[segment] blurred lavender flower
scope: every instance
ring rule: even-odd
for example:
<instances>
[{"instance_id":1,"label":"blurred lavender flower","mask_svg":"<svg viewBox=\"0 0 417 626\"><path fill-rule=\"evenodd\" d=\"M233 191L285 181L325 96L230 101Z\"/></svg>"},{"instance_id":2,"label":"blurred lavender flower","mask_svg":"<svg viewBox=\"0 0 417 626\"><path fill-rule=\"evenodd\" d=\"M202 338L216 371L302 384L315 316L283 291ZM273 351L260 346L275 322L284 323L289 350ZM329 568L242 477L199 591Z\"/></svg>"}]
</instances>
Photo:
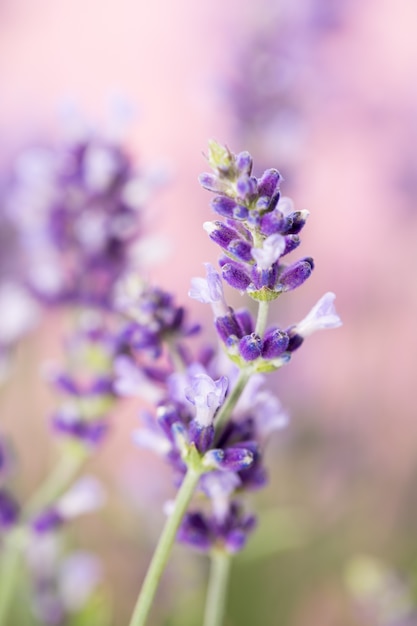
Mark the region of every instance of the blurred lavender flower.
<instances>
[{"instance_id":1,"label":"blurred lavender flower","mask_svg":"<svg viewBox=\"0 0 417 626\"><path fill-rule=\"evenodd\" d=\"M241 32L234 45L235 52L234 74L225 81L226 98L235 122L235 137L247 146L264 162L272 159L280 162L285 159L287 175L292 179L295 175L295 169L301 158L308 127L308 117L312 102L309 96L321 89L328 90L329 81L321 63L320 72L316 71L320 53L320 47L327 36L344 27L348 20L348 13L356 0L342 0L335 2L328 0L301 0L295 3L290 0L284 0L278 4L272 0L264 0L252 14L243 37Z\"/></svg>"},{"instance_id":2,"label":"blurred lavender flower","mask_svg":"<svg viewBox=\"0 0 417 626\"><path fill-rule=\"evenodd\" d=\"M67 343L67 371L59 369L54 363L44 367L45 376L64 399L52 417L52 427L56 433L76 441L89 448L98 445L106 434L109 427L109 414L113 411L117 398L115 387L116 374L113 368L118 356L125 352L125 344L121 340L116 329L109 329L99 315L87 313L79 317L78 325Z\"/></svg>"},{"instance_id":3,"label":"blurred lavender flower","mask_svg":"<svg viewBox=\"0 0 417 626\"><path fill-rule=\"evenodd\" d=\"M8 184L4 186L2 203L20 238L25 254L25 281L34 295L47 304L78 304L109 308L116 281L131 267L133 245L140 231L140 210L147 192L148 184L135 169L128 153L118 144L92 134L74 141L55 146L25 149L17 158Z\"/></svg>"},{"instance_id":4,"label":"blurred lavender flower","mask_svg":"<svg viewBox=\"0 0 417 626\"><path fill-rule=\"evenodd\" d=\"M88 552L76 551L64 555L62 541L58 535L49 533L39 536L29 544L27 555L27 559L31 582L31 608L36 618L44 624L52 626L60 626L84 607L102 579L102 568L98 558Z\"/></svg>"},{"instance_id":5,"label":"blurred lavender flower","mask_svg":"<svg viewBox=\"0 0 417 626\"><path fill-rule=\"evenodd\" d=\"M106 497L104 489L99 481L91 476L85 476L72 485L69 490L65 493L52 505L37 515L32 521L32 528L37 534L41 534L55 530L61 526L66 522L80 515L94 511L102 507L105 501Z\"/></svg>"}]
</instances>

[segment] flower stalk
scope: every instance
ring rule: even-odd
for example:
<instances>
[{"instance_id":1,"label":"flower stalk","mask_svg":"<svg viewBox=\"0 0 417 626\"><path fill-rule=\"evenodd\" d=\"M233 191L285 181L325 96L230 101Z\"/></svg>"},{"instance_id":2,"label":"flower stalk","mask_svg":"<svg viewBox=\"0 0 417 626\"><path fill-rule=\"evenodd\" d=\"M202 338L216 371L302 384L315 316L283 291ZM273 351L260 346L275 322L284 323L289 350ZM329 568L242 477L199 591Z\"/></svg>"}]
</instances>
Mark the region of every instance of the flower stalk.
<instances>
[{"instance_id":1,"label":"flower stalk","mask_svg":"<svg viewBox=\"0 0 417 626\"><path fill-rule=\"evenodd\" d=\"M210 571L204 618L204 626L222 626L226 608L227 592L231 566L231 555L223 550L213 550L210 556Z\"/></svg>"},{"instance_id":2,"label":"flower stalk","mask_svg":"<svg viewBox=\"0 0 417 626\"><path fill-rule=\"evenodd\" d=\"M189 469L186 474L181 486L177 494L173 511L169 516L166 522L146 575L131 618L128 626L144 626L148 618L161 577L169 559L178 529L196 488L202 472L196 469Z\"/></svg>"}]
</instances>

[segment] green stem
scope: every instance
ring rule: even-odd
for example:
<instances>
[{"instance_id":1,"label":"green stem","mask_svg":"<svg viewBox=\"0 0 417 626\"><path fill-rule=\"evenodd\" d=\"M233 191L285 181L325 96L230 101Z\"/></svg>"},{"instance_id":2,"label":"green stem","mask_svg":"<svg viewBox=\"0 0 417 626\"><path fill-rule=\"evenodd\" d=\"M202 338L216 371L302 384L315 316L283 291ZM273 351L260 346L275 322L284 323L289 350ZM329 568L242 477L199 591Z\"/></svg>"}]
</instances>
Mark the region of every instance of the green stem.
<instances>
[{"instance_id":1,"label":"green stem","mask_svg":"<svg viewBox=\"0 0 417 626\"><path fill-rule=\"evenodd\" d=\"M0 626L6 626L10 624L9 615L12 601L16 599L15 590L19 581L21 564L21 542L22 534L21 529L17 529L10 532L10 534L5 538L0 566Z\"/></svg>"},{"instance_id":2,"label":"green stem","mask_svg":"<svg viewBox=\"0 0 417 626\"><path fill-rule=\"evenodd\" d=\"M266 329L267 318L269 306L269 301L260 301L258 308L258 314L256 324L255 332L258 336L262 337Z\"/></svg>"},{"instance_id":3,"label":"green stem","mask_svg":"<svg viewBox=\"0 0 417 626\"><path fill-rule=\"evenodd\" d=\"M228 583L230 571L231 561L230 555L223 551L216 550L211 553L211 559L209 579L206 601L204 620L204 626L222 626L225 613Z\"/></svg>"},{"instance_id":4,"label":"green stem","mask_svg":"<svg viewBox=\"0 0 417 626\"><path fill-rule=\"evenodd\" d=\"M30 500L23 513L24 518L30 517L42 509L52 504L71 484L83 465L88 456L84 450L77 450L63 455L61 460L53 471ZM22 557L22 550L28 537L26 528L16 528L5 538L0 570L0 626L6 626L9 622L8 616L12 600L15 596L15 591L18 584Z\"/></svg>"},{"instance_id":5,"label":"green stem","mask_svg":"<svg viewBox=\"0 0 417 626\"><path fill-rule=\"evenodd\" d=\"M159 582L168 560L174 543L177 532L183 517L187 509L201 475L200 471L189 469L177 494L173 511L168 518L166 522L146 575L133 612L129 626L144 626L152 606Z\"/></svg>"},{"instance_id":6,"label":"green stem","mask_svg":"<svg viewBox=\"0 0 417 626\"><path fill-rule=\"evenodd\" d=\"M245 369L240 371L238 378L234 387L230 394L227 397L224 403L216 416L215 420L217 433L220 433L227 420L228 420L240 397L250 377L250 371Z\"/></svg>"}]
</instances>

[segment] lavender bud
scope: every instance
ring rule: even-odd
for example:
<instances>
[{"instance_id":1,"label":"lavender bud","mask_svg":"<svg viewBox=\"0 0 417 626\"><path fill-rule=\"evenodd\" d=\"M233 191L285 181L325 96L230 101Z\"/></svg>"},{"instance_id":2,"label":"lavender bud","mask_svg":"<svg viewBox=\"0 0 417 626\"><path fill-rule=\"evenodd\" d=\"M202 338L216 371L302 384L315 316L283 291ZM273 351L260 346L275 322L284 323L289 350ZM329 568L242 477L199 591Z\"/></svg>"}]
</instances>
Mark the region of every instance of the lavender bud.
<instances>
[{"instance_id":1,"label":"lavender bud","mask_svg":"<svg viewBox=\"0 0 417 626\"><path fill-rule=\"evenodd\" d=\"M223 277L232 287L241 291L245 291L249 285L251 281L246 272L236 265L231 263L225 263L222 268L222 273Z\"/></svg>"},{"instance_id":2,"label":"lavender bud","mask_svg":"<svg viewBox=\"0 0 417 626\"><path fill-rule=\"evenodd\" d=\"M237 322L239 326L240 332L238 336L241 337L253 333L254 329L254 322L251 313L246 309L240 309L234 313Z\"/></svg>"},{"instance_id":3,"label":"lavender bud","mask_svg":"<svg viewBox=\"0 0 417 626\"><path fill-rule=\"evenodd\" d=\"M245 262L252 262L252 246L247 242L241 239L234 239L227 247L227 251L239 260Z\"/></svg>"},{"instance_id":4,"label":"lavender bud","mask_svg":"<svg viewBox=\"0 0 417 626\"><path fill-rule=\"evenodd\" d=\"M289 338L289 342L287 347L287 351L289 352L293 352L299 348L302 344L304 342L304 338L301 335L297 334L290 335Z\"/></svg>"},{"instance_id":5,"label":"lavender bud","mask_svg":"<svg viewBox=\"0 0 417 626\"><path fill-rule=\"evenodd\" d=\"M239 343L239 351L242 357L247 361L252 361L256 359L261 356L262 352L262 341L260 337L254 333L253 333L242 338Z\"/></svg>"},{"instance_id":6,"label":"lavender bud","mask_svg":"<svg viewBox=\"0 0 417 626\"><path fill-rule=\"evenodd\" d=\"M235 161L236 168L240 174L246 174L247 176L251 176L252 167L253 163L251 155L246 150L237 154Z\"/></svg>"},{"instance_id":7,"label":"lavender bud","mask_svg":"<svg viewBox=\"0 0 417 626\"><path fill-rule=\"evenodd\" d=\"M231 310L228 315L219 317L216 318L215 323L216 329L220 337L225 344L230 337L241 337L242 335L240 326L236 317L235 313Z\"/></svg>"},{"instance_id":8,"label":"lavender bud","mask_svg":"<svg viewBox=\"0 0 417 626\"><path fill-rule=\"evenodd\" d=\"M177 535L179 541L191 545L195 548L204 551L206 551L210 549L212 541L211 536L211 530L209 525L202 514L198 512L192 512L185 515Z\"/></svg>"},{"instance_id":9,"label":"lavender bud","mask_svg":"<svg viewBox=\"0 0 417 626\"><path fill-rule=\"evenodd\" d=\"M252 451L246 448L241 447L235 447L237 448L217 449L210 450L203 456L203 465L208 468L216 468L222 470L237 472L244 470L250 467L254 460L254 455Z\"/></svg>"},{"instance_id":10,"label":"lavender bud","mask_svg":"<svg viewBox=\"0 0 417 626\"><path fill-rule=\"evenodd\" d=\"M305 211L297 211L293 213L289 216L287 216L291 218L291 225L286 234L297 234L301 231L305 224L307 220L309 215L309 211L303 210Z\"/></svg>"},{"instance_id":11,"label":"lavender bud","mask_svg":"<svg viewBox=\"0 0 417 626\"><path fill-rule=\"evenodd\" d=\"M195 444L197 450L201 453L205 453L209 449L213 442L214 438L214 429L213 425L205 426L201 426L196 420L192 420L189 426L188 430L188 434L190 442Z\"/></svg>"},{"instance_id":12,"label":"lavender bud","mask_svg":"<svg viewBox=\"0 0 417 626\"><path fill-rule=\"evenodd\" d=\"M247 536L245 532L241 529L234 529L227 534L225 538L225 546L228 552L234 554L242 550L246 544L247 540Z\"/></svg>"},{"instance_id":13,"label":"lavender bud","mask_svg":"<svg viewBox=\"0 0 417 626\"><path fill-rule=\"evenodd\" d=\"M248 175L243 175L239 177L236 183L236 189L239 197L244 200L248 201L249 200L256 195L257 191L257 182L256 178L247 176Z\"/></svg>"},{"instance_id":14,"label":"lavender bud","mask_svg":"<svg viewBox=\"0 0 417 626\"><path fill-rule=\"evenodd\" d=\"M262 350L262 354L263 358L268 359L272 359L280 356L286 350L288 346L289 340L287 333L279 329L270 329L265 335Z\"/></svg>"},{"instance_id":15,"label":"lavender bud","mask_svg":"<svg viewBox=\"0 0 417 626\"><path fill-rule=\"evenodd\" d=\"M51 508L45 511L36 517L32 522L32 528L36 533L41 534L55 530L61 526L64 522L64 519L61 513L57 509Z\"/></svg>"},{"instance_id":16,"label":"lavender bud","mask_svg":"<svg viewBox=\"0 0 417 626\"><path fill-rule=\"evenodd\" d=\"M279 284L283 289L285 291L292 290L298 287L305 282L310 275L314 267L314 263L312 258L309 257L298 261L292 265L285 268L281 273L279 279Z\"/></svg>"},{"instance_id":17,"label":"lavender bud","mask_svg":"<svg viewBox=\"0 0 417 626\"><path fill-rule=\"evenodd\" d=\"M285 237L285 248L282 254L282 256L288 254L298 247L301 241L298 235L288 235L286 236Z\"/></svg>"},{"instance_id":18,"label":"lavender bud","mask_svg":"<svg viewBox=\"0 0 417 626\"><path fill-rule=\"evenodd\" d=\"M226 181L221 181L216 175L209 173L204 173L197 177L202 187L209 191L217 193L227 193L229 186Z\"/></svg>"},{"instance_id":19,"label":"lavender bud","mask_svg":"<svg viewBox=\"0 0 417 626\"><path fill-rule=\"evenodd\" d=\"M258 192L260 196L267 196L271 198L277 190L277 186L278 187L281 180L281 176L279 172L275 169L271 168L266 170L258 181Z\"/></svg>"}]
</instances>

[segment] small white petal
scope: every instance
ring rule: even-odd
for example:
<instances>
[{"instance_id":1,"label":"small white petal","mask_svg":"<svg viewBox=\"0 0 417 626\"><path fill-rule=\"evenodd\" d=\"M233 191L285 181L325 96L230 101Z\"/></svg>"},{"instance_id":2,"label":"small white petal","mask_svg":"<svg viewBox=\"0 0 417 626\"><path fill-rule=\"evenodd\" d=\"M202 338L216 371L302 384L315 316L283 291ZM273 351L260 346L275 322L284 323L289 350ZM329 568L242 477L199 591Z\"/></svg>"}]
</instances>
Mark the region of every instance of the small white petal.
<instances>
[{"instance_id":1,"label":"small white petal","mask_svg":"<svg viewBox=\"0 0 417 626\"><path fill-rule=\"evenodd\" d=\"M310 335L316 331L322 329L336 328L342 325L342 322L336 311L334 306L335 294L327 291L313 307L306 317L301 322L296 325L296 333L304 338Z\"/></svg>"},{"instance_id":2,"label":"small white petal","mask_svg":"<svg viewBox=\"0 0 417 626\"><path fill-rule=\"evenodd\" d=\"M264 240L262 248L252 248L251 251L252 256L261 270L268 270L278 259L283 253L285 249L285 238L279 234L272 234Z\"/></svg>"}]
</instances>

